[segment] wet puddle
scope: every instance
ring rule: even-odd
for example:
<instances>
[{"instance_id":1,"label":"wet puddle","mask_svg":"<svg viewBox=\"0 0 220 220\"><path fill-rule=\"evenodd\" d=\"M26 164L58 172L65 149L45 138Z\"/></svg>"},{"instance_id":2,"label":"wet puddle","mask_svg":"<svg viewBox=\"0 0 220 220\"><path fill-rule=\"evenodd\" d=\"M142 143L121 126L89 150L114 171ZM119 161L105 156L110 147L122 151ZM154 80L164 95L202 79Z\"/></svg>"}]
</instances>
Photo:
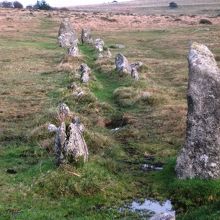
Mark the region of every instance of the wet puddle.
<instances>
[{"instance_id":1,"label":"wet puddle","mask_svg":"<svg viewBox=\"0 0 220 220\"><path fill-rule=\"evenodd\" d=\"M157 200L146 199L142 201L136 200L134 200L130 205L126 205L125 207L120 209L121 212L129 211L133 213L137 213L140 217L140 219L149 219L149 218L158 214L164 214L172 216L175 216L175 211L174 211L170 200L165 200L167 201L161 202L157 201Z\"/></svg>"},{"instance_id":2,"label":"wet puddle","mask_svg":"<svg viewBox=\"0 0 220 220\"><path fill-rule=\"evenodd\" d=\"M141 170L146 171L159 171L163 170L163 165L162 164L158 164L154 163L156 164L145 164L141 165Z\"/></svg>"},{"instance_id":3,"label":"wet puddle","mask_svg":"<svg viewBox=\"0 0 220 220\"><path fill-rule=\"evenodd\" d=\"M142 211L144 210L150 212L154 214L157 214L167 212L172 212L172 205L170 200L166 200L165 202L161 203L159 201L151 200L146 199L143 203L137 201L133 201L130 207L131 210L134 211Z\"/></svg>"}]
</instances>

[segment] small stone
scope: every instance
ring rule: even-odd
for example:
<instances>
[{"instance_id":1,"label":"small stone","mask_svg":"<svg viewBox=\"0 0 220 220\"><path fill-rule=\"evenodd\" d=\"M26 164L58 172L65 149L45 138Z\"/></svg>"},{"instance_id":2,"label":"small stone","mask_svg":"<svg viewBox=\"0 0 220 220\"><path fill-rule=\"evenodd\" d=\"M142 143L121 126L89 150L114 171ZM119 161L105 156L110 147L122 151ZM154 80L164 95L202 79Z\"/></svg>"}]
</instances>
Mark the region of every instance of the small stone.
<instances>
[{"instance_id":1,"label":"small stone","mask_svg":"<svg viewBox=\"0 0 220 220\"><path fill-rule=\"evenodd\" d=\"M139 80L139 74L136 68L132 68L131 74L132 78L136 79L134 80Z\"/></svg>"},{"instance_id":2,"label":"small stone","mask_svg":"<svg viewBox=\"0 0 220 220\"><path fill-rule=\"evenodd\" d=\"M72 56L73 57L78 57L79 55L79 49L77 45L75 45L71 47L68 49L68 55Z\"/></svg>"},{"instance_id":3,"label":"small stone","mask_svg":"<svg viewBox=\"0 0 220 220\"><path fill-rule=\"evenodd\" d=\"M70 114L70 110L68 106L64 103L61 103L58 107L58 114L60 118L65 118L69 116Z\"/></svg>"},{"instance_id":4,"label":"small stone","mask_svg":"<svg viewBox=\"0 0 220 220\"><path fill-rule=\"evenodd\" d=\"M80 68L81 76L81 80L83 83L87 83L88 82L90 78L91 70L88 66L88 65L84 63L82 64L81 64Z\"/></svg>"},{"instance_id":5,"label":"small stone","mask_svg":"<svg viewBox=\"0 0 220 220\"><path fill-rule=\"evenodd\" d=\"M101 39L99 38L95 40L95 47L98 51L99 52L103 52L104 48L104 41Z\"/></svg>"}]
</instances>

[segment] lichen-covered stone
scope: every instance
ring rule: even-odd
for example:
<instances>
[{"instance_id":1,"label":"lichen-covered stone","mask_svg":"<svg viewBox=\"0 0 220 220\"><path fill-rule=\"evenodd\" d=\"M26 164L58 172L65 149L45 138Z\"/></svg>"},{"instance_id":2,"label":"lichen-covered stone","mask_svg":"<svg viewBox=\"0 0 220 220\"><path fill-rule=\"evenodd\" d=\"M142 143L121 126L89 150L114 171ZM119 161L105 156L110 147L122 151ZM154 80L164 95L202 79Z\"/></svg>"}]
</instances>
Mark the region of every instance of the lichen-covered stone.
<instances>
[{"instance_id":1,"label":"lichen-covered stone","mask_svg":"<svg viewBox=\"0 0 220 220\"><path fill-rule=\"evenodd\" d=\"M103 52L104 48L104 41L101 39L99 38L95 40L95 48L96 48L98 52Z\"/></svg>"},{"instance_id":2,"label":"lichen-covered stone","mask_svg":"<svg viewBox=\"0 0 220 220\"><path fill-rule=\"evenodd\" d=\"M120 53L121 54L117 54L115 58L115 61L116 69L119 73L124 74L124 73L127 74L131 74L131 68L127 59L124 55Z\"/></svg>"},{"instance_id":3,"label":"lichen-covered stone","mask_svg":"<svg viewBox=\"0 0 220 220\"><path fill-rule=\"evenodd\" d=\"M90 77L91 70L88 66L88 65L84 63L82 64L81 64L80 68L81 76L81 80L83 83L87 83L89 81Z\"/></svg>"},{"instance_id":4,"label":"lichen-covered stone","mask_svg":"<svg viewBox=\"0 0 220 220\"><path fill-rule=\"evenodd\" d=\"M69 21L67 20L63 20L65 21L61 22L58 34L58 41L60 46L65 48L69 48L73 46L77 45L78 41L77 35L75 30L72 27Z\"/></svg>"},{"instance_id":5,"label":"lichen-covered stone","mask_svg":"<svg viewBox=\"0 0 220 220\"><path fill-rule=\"evenodd\" d=\"M55 156L55 160L57 165L64 163L78 162L79 160L83 160L84 162L88 160L88 149L85 141L83 137L84 126L80 123L78 118L76 118L67 126L65 122L66 118L71 115L71 114L67 105L63 103L59 105L58 110L58 117L61 123L59 127L58 128L54 125L53 124L49 124L48 129L50 132L56 132L54 150Z\"/></svg>"},{"instance_id":6,"label":"lichen-covered stone","mask_svg":"<svg viewBox=\"0 0 220 220\"><path fill-rule=\"evenodd\" d=\"M188 105L186 139L183 147L177 159L176 169L177 175L180 179L193 178L202 178L207 179L214 178L220 178L220 71L215 60L214 56L207 47L201 44L193 43L191 46L188 58L189 66L189 77L187 97Z\"/></svg>"}]
</instances>

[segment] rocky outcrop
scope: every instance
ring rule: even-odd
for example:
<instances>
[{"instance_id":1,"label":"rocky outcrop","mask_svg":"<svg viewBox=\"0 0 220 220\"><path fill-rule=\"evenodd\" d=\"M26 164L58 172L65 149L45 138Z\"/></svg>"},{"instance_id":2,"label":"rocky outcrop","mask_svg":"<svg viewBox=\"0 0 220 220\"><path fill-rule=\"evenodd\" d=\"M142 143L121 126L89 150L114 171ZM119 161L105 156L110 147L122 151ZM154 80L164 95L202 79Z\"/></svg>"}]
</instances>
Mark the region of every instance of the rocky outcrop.
<instances>
[{"instance_id":1,"label":"rocky outcrop","mask_svg":"<svg viewBox=\"0 0 220 220\"><path fill-rule=\"evenodd\" d=\"M81 32L81 40L82 44L93 44L93 39L91 34L91 30L87 28L83 28Z\"/></svg>"},{"instance_id":2,"label":"rocky outcrop","mask_svg":"<svg viewBox=\"0 0 220 220\"><path fill-rule=\"evenodd\" d=\"M77 35L75 31L72 27L69 21L65 20L66 21L61 22L58 35L58 41L60 46L65 48L69 48L73 46L77 45L78 41Z\"/></svg>"},{"instance_id":3,"label":"rocky outcrop","mask_svg":"<svg viewBox=\"0 0 220 220\"><path fill-rule=\"evenodd\" d=\"M48 127L49 132L54 132L56 133L54 150L55 154L56 164L59 165L63 163L69 163L81 161L81 160L85 162L88 160L88 149L85 141L83 137L84 126L80 123L78 118L74 118L71 123L67 126L65 122L65 121L68 117L72 117L71 113L67 105L63 103L59 105L58 110L58 118L60 122L60 126L58 127L52 124L51 123Z\"/></svg>"},{"instance_id":4,"label":"rocky outcrop","mask_svg":"<svg viewBox=\"0 0 220 220\"><path fill-rule=\"evenodd\" d=\"M189 77L187 97L188 105L186 139L183 147L177 159L176 170L177 176L182 179L191 178L199 178L210 179L220 178L220 71L215 60L213 55L207 47L201 44L192 43L188 57L189 67Z\"/></svg>"},{"instance_id":5,"label":"rocky outcrop","mask_svg":"<svg viewBox=\"0 0 220 220\"><path fill-rule=\"evenodd\" d=\"M88 65L84 63L82 64L81 64L80 68L81 76L81 80L83 83L87 83L88 82L90 78L91 70L88 66Z\"/></svg>"}]
</instances>

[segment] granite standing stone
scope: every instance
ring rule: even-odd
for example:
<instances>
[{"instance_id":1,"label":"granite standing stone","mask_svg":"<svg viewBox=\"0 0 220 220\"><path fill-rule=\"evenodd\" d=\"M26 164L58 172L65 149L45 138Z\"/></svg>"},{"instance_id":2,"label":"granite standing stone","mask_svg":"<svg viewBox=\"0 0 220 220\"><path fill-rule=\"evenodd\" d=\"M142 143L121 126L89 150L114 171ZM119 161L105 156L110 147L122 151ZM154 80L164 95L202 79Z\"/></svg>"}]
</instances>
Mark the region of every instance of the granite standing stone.
<instances>
[{"instance_id":1,"label":"granite standing stone","mask_svg":"<svg viewBox=\"0 0 220 220\"><path fill-rule=\"evenodd\" d=\"M188 105L186 136L184 145L177 159L176 170L177 176L182 179L191 178L214 179L220 178L220 71L215 60L214 56L206 46L194 42L191 46L188 57L189 67L189 76L187 97Z\"/></svg>"}]
</instances>

